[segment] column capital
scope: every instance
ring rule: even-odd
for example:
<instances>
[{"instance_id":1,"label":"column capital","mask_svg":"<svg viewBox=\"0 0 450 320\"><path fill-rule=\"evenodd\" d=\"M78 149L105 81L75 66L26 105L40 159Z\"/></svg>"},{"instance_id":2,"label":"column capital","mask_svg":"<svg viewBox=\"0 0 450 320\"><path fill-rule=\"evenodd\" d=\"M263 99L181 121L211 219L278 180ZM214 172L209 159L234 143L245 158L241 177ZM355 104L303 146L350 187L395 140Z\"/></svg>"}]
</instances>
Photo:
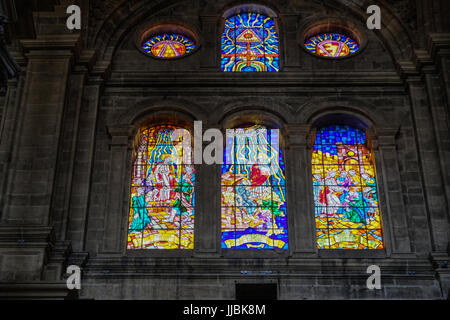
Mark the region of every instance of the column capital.
<instances>
[{"instance_id":1,"label":"column capital","mask_svg":"<svg viewBox=\"0 0 450 320\"><path fill-rule=\"evenodd\" d=\"M111 137L119 137L128 136L126 137L132 136L134 127L130 125L124 125L122 126L114 126L108 127L108 132Z\"/></svg>"},{"instance_id":2,"label":"column capital","mask_svg":"<svg viewBox=\"0 0 450 320\"><path fill-rule=\"evenodd\" d=\"M287 146L302 146L311 144L309 142L313 127L309 124L288 124L290 125L286 125L286 130L287 136L286 138L287 142Z\"/></svg>"},{"instance_id":3,"label":"column capital","mask_svg":"<svg viewBox=\"0 0 450 320\"><path fill-rule=\"evenodd\" d=\"M296 134L294 133L303 134L309 134L312 128L312 125L310 124L288 124L285 126L288 133L289 134Z\"/></svg>"},{"instance_id":4,"label":"column capital","mask_svg":"<svg viewBox=\"0 0 450 320\"><path fill-rule=\"evenodd\" d=\"M396 143L395 138L400 129L399 126L382 126L380 127L372 128L368 130L371 136L374 143L374 147L377 148L377 147L394 146Z\"/></svg>"},{"instance_id":5,"label":"column capital","mask_svg":"<svg viewBox=\"0 0 450 320\"><path fill-rule=\"evenodd\" d=\"M111 138L111 141L110 145L113 146L119 147L121 146L125 147L129 147L131 138L133 135L133 126L120 126L118 127L110 127L108 128L108 132Z\"/></svg>"},{"instance_id":6,"label":"column capital","mask_svg":"<svg viewBox=\"0 0 450 320\"><path fill-rule=\"evenodd\" d=\"M82 49L82 42L80 34L66 34L62 35L40 35L35 39L24 39L19 41L24 51L27 53L34 51L43 51L47 52L55 50L64 51L71 51L75 56L79 57Z\"/></svg>"},{"instance_id":7,"label":"column capital","mask_svg":"<svg viewBox=\"0 0 450 320\"><path fill-rule=\"evenodd\" d=\"M73 65L73 73L87 74L89 84L103 84L104 80L110 76L111 70L111 61L107 60L99 60L98 50L92 49L87 49L83 48L82 36L78 33L73 34L51 35L38 35L36 39L24 39L20 41L22 52L15 54L17 61L25 66L28 60L33 59L57 59L66 58L70 60Z\"/></svg>"}]
</instances>

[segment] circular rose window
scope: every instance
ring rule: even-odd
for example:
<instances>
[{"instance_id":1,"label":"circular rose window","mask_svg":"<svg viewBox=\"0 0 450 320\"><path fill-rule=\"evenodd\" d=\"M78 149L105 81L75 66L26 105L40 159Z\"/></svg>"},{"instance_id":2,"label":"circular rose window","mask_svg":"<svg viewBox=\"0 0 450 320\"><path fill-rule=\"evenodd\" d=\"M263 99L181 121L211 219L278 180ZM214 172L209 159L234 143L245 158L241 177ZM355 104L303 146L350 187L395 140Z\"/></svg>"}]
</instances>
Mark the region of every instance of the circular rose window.
<instances>
[{"instance_id":1,"label":"circular rose window","mask_svg":"<svg viewBox=\"0 0 450 320\"><path fill-rule=\"evenodd\" d=\"M190 39L185 36L178 34L162 34L153 37L144 43L143 42L142 48L146 53L155 57L165 59L169 59L181 57L192 52L195 48L195 43Z\"/></svg>"},{"instance_id":2,"label":"circular rose window","mask_svg":"<svg viewBox=\"0 0 450 320\"><path fill-rule=\"evenodd\" d=\"M359 50L359 46L357 42L347 36L341 34L335 33L324 33L312 37L307 40L305 44L305 48L310 52L317 55L324 57L330 58L334 58L343 57L355 54Z\"/></svg>"}]
</instances>

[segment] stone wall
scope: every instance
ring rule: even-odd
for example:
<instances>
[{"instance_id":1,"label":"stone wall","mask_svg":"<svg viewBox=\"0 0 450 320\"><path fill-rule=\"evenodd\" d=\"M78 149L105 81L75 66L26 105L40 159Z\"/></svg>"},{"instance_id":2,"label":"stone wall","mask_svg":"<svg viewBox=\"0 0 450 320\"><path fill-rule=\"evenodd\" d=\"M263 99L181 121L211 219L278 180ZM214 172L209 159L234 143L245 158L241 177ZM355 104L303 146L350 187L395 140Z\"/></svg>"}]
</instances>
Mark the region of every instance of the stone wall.
<instances>
[{"instance_id":1,"label":"stone wall","mask_svg":"<svg viewBox=\"0 0 450 320\"><path fill-rule=\"evenodd\" d=\"M365 2L331 1L325 5L316 1L261 1L277 13L282 68L279 73L243 74L221 73L219 60L222 13L243 1L121 1L78 1L88 22L80 32L68 32L65 26L65 8L73 2L60 0L53 10L34 14L35 38L14 40L11 49L24 71L17 80L11 81L4 99L0 148L0 287L15 296L68 296L64 284L66 265L76 264L83 268L81 297L99 299L235 299L235 283L277 283L279 299L446 299L450 286L450 273L448 268L450 176L448 156L450 152L449 115L450 107L449 51L450 37L448 25L435 13L446 8L442 1L436 0L424 8L425 1L417 1L417 10L407 10L407 0L388 10L382 2L384 28L376 32L365 29ZM159 113L187 120L202 120L204 128L225 128L233 116L268 118L280 124L285 144L289 229L289 252L232 252L220 249L220 169L216 166L197 166L197 195L194 251L126 251L126 245L132 141L139 125ZM337 113L366 122L374 150L386 248L383 252L316 250L311 168L311 141L317 119ZM312 56L301 47L302 35L314 21L338 18L353 24L361 32L365 45L357 56L336 62ZM136 49L136 32L154 24L176 22L188 26L199 38L200 49L190 56L174 61L160 61L144 55ZM377 264L382 270L382 290L367 290L367 266Z\"/></svg>"}]
</instances>

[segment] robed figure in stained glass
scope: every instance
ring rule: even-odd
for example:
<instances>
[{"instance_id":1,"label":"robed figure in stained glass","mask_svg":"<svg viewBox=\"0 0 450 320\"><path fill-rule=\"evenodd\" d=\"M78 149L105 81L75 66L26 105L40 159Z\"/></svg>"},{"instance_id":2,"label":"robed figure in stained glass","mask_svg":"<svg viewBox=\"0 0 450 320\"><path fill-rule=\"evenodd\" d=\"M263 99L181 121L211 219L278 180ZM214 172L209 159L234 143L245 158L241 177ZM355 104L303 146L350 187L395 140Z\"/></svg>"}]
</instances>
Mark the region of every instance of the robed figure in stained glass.
<instances>
[{"instance_id":1,"label":"robed figure in stained glass","mask_svg":"<svg viewBox=\"0 0 450 320\"><path fill-rule=\"evenodd\" d=\"M340 125L321 128L317 133L313 152L312 163L316 229L317 235L317 245L319 249L384 249L382 231L381 216L379 208L375 175L375 167L373 155L368 146L366 134L361 130L349 126Z\"/></svg>"},{"instance_id":2,"label":"robed figure in stained glass","mask_svg":"<svg viewBox=\"0 0 450 320\"><path fill-rule=\"evenodd\" d=\"M183 143L189 133L186 129L180 139L173 139L175 131L182 128L170 125L160 125L142 129L139 134L138 144L133 165L130 212L130 219L128 237L128 249L193 249L194 223L195 171L191 161L191 146Z\"/></svg>"},{"instance_id":3,"label":"robed figure in stained glass","mask_svg":"<svg viewBox=\"0 0 450 320\"><path fill-rule=\"evenodd\" d=\"M288 249L288 243L284 165L281 149L279 145L279 131L267 129L265 127L256 125L237 129L227 130L227 146L225 152L225 163L222 168L222 248L227 249Z\"/></svg>"}]
</instances>

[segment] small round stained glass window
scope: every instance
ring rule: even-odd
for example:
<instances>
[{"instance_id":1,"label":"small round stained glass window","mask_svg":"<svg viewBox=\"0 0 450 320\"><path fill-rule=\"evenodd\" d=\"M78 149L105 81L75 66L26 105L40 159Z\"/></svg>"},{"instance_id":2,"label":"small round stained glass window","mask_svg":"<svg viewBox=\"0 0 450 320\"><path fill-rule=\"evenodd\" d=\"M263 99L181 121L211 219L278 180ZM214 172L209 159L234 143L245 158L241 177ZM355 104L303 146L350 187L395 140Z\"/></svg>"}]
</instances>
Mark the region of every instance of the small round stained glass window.
<instances>
[{"instance_id":1,"label":"small round stained glass window","mask_svg":"<svg viewBox=\"0 0 450 320\"><path fill-rule=\"evenodd\" d=\"M144 43L143 42L142 48L146 53L155 57L163 59L169 59L181 57L186 55L192 52L195 48L195 44L192 40L185 36L178 34L162 34L153 37Z\"/></svg>"},{"instance_id":2,"label":"small round stained glass window","mask_svg":"<svg viewBox=\"0 0 450 320\"><path fill-rule=\"evenodd\" d=\"M317 55L324 57L331 58L335 58L349 56L354 54L359 51L359 46L357 42L349 37L341 34L335 33L324 33L312 37L307 40L305 44L305 48L310 52Z\"/></svg>"}]
</instances>

